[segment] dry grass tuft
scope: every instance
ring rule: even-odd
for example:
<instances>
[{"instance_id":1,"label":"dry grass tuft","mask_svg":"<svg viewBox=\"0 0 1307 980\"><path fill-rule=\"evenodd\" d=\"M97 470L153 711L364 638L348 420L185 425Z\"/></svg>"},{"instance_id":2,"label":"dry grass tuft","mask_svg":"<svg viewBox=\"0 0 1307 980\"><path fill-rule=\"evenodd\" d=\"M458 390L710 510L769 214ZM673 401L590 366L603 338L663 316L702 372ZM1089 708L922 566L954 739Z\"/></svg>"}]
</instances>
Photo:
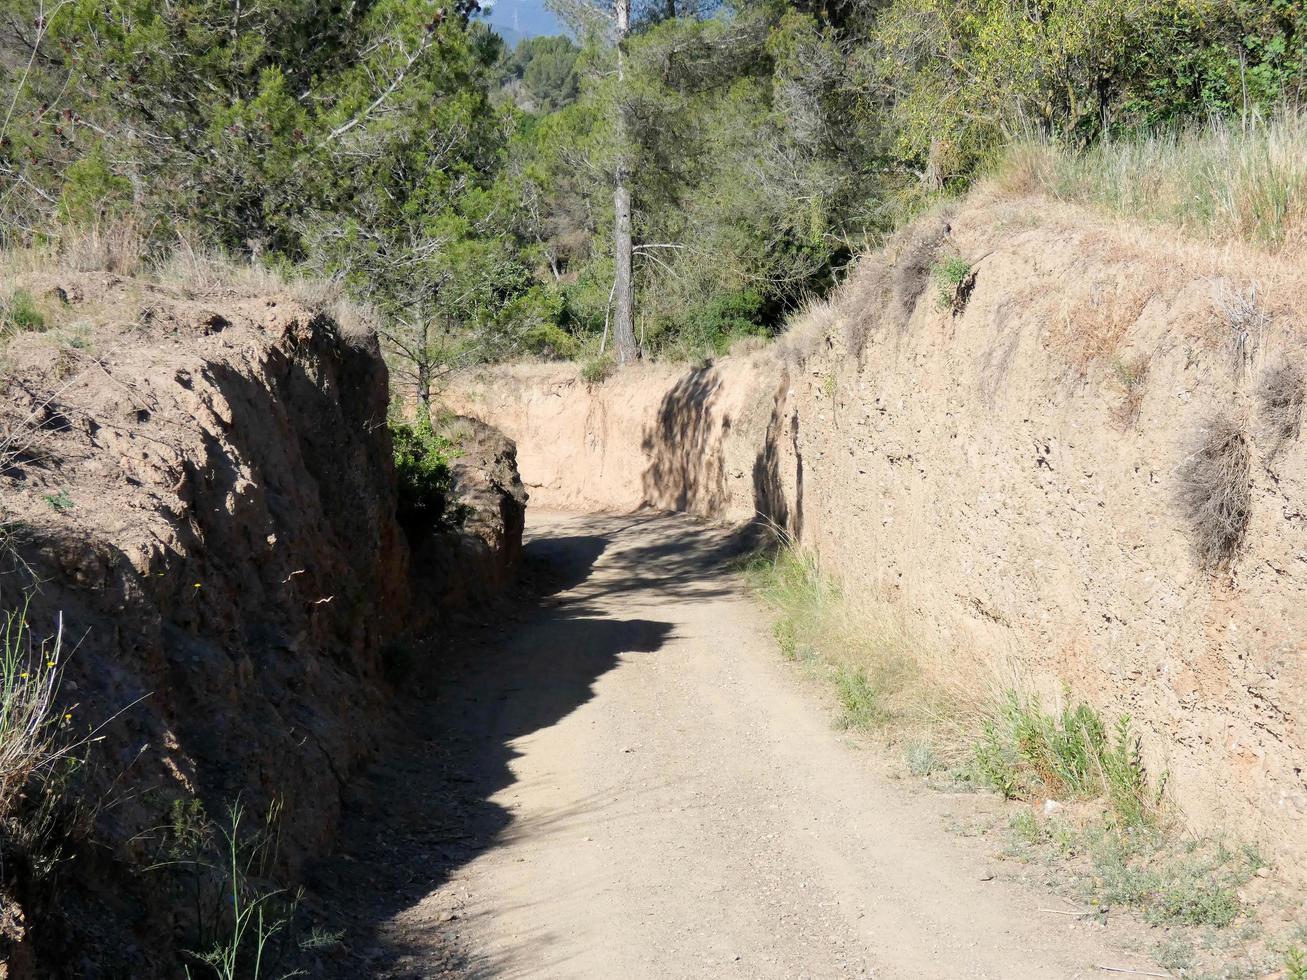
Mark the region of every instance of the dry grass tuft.
<instances>
[{"instance_id":1,"label":"dry grass tuft","mask_svg":"<svg viewBox=\"0 0 1307 980\"><path fill-rule=\"evenodd\" d=\"M829 300L810 299L789 321L786 330L776 341L772 349L778 361L792 371L800 370L810 359L827 346L827 341L833 326L832 319L838 309L837 304Z\"/></svg>"},{"instance_id":2,"label":"dry grass tuft","mask_svg":"<svg viewBox=\"0 0 1307 980\"><path fill-rule=\"evenodd\" d=\"M921 219L907 230L893 270L892 292L898 329L902 330L910 319L918 301L931 281L941 245L950 233L949 212L941 212Z\"/></svg>"},{"instance_id":3,"label":"dry grass tuft","mask_svg":"<svg viewBox=\"0 0 1307 980\"><path fill-rule=\"evenodd\" d=\"M352 343L362 342L375 334L377 318L374 310L350 298L339 281L321 277L289 275L259 263L198 247L181 236L166 254L147 254L144 250L148 237L130 220L77 231L62 230L43 245L0 252L0 276L10 284L31 276L102 272L160 286L186 299L210 299L218 297L256 298L283 295L316 314L325 314L334 321L342 338ZM9 304L14 291L11 286L0 286L0 302Z\"/></svg>"},{"instance_id":4,"label":"dry grass tuft","mask_svg":"<svg viewBox=\"0 0 1307 980\"><path fill-rule=\"evenodd\" d=\"M142 272L147 263L146 251L148 236L136 222L124 220L77 230L69 229L54 236L61 266L79 272L102 271L124 276L135 276Z\"/></svg>"},{"instance_id":5,"label":"dry grass tuft","mask_svg":"<svg viewBox=\"0 0 1307 980\"><path fill-rule=\"evenodd\" d=\"M1149 285L1127 279L1097 281L1090 287L1088 299L1070 292L1064 299L1062 311L1053 326L1050 337L1054 349L1082 376L1087 376L1095 366L1112 363L1131 329L1139 320L1153 293Z\"/></svg>"},{"instance_id":6,"label":"dry grass tuft","mask_svg":"<svg viewBox=\"0 0 1307 980\"><path fill-rule=\"evenodd\" d=\"M1243 427L1227 415L1222 413L1210 419L1200 431L1196 447L1181 467L1179 495L1180 503L1189 524L1195 550L1203 566L1210 570L1227 566L1235 559L1246 536L1251 517L1251 451Z\"/></svg>"},{"instance_id":7,"label":"dry grass tuft","mask_svg":"<svg viewBox=\"0 0 1307 980\"><path fill-rule=\"evenodd\" d=\"M891 269L880 254L863 257L855 276L844 286L834 306L843 316L843 338L846 351L861 363L868 340L874 328L879 324L887 306L890 291Z\"/></svg>"},{"instance_id":8,"label":"dry grass tuft","mask_svg":"<svg viewBox=\"0 0 1307 980\"><path fill-rule=\"evenodd\" d=\"M61 671L61 636L43 644L33 643L23 611L7 613L0 629L0 825L9 818L33 777L65 755L68 749L59 741L59 722L55 702Z\"/></svg>"},{"instance_id":9,"label":"dry grass tuft","mask_svg":"<svg viewBox=\"0 0 1307 980\"><path fill-rule=\"evenodd\" d=\"M1274 457L1285 444L1297 439L1301 431L1304 403L1307 398L1307 380L1301 367L1294 361L1285 360L1263 371L1257 394L1262 420L1270 437L1271 447L1268 457Z\"/></svg>"},{"instance_id":10,"label":"dry grass tuft","mask_svg":"<svg viewBox=\"0 0 1307 980\"><path fill-rule=\"evenodd\" d=\"M1239 374L1251 366L1265 339L1271 320L1269 313L1263 309L1258 300L1258 291L1255 283L1246 290L1239 290L1223 279L1218 285L1215 296L1215 302L1224 324L1225 345L1234 371Z\"/></svg>"},{"instance_id":11,"label":"dry grass tuft","mask_svg":"<svg viewBox=\"0 0 1307 980\"><path fill-rule=\"evenodd\" d=\"M868 340L877 328L886 325L901 334L906 328L920 298L931 282L942 244L950 232L949 220L953 212L951 205L921 217L902 230L881 250L862 259L856 272L833 299L830 308L842 318L844 349L861 362Z\"/></svg>"},{"instance_id":12,"label":"dry grass tuft","mask_svg":"<svg viewBox=\"0 0 1307 980\"><path fill-rule=\"evenodd\" d=\"M1219 119L1181 129L1097 144L1086 151L1031 138L1011 148L997 169L997 187L1009 193L1040 193L1065 201L1095 205L1124 216L1169 225L1195 237L1225 242L1251 242L1275 252L1296 252L1307 248L1307 111L1289 108L1268 118L1252 117L1242 124Z\"/></svg>"}]
</instances>

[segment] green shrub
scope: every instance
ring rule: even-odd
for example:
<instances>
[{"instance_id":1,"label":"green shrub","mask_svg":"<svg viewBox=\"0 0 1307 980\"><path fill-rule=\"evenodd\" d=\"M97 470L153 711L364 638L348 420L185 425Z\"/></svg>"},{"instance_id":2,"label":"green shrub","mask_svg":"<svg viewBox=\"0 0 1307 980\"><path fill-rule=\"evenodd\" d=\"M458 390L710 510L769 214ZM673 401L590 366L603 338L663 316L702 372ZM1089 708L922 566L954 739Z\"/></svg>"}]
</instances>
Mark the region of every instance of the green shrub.
<instances>
[{"instance_id":1,"label":"green shrub","mask_svg":"<svg viewBox=\"0 0 1307 980\"><path fill-rule=\"evenodd\" d=\"M60 217L76 225L90 225L112 215L124 213L130 206L132 186L130 181L111 170L103 145L97 145L89 154L69 165L65 175L65 184L59 202Z\"/></svg>"},{"instance_id":2,"label":"green shrub","mask_svg":"<svg viewBox=\"0 0 1307 980\"><path fill-rule=\"evenodd\" d=\"M28 290L19 289L14 291L8 301L0 305L0 331L6 333L29 332L43 332L47 326L45 318L39 309L33 296Z\"/></svg>"},{"instance_id":3,"label":"green shrub","mask_svg":"<svg viewBox=\"0 0 1307 980\"><path fill-rule=\"evenodd\" d=\"M767 334L762 322L763 297L751 289L717 296L704 305L687 314L684 335L716 354L726 353L732 341L743 336Z\"/></svg>"},{"instance_id":4,"label":"green shrub","mask_svg":"<svg viewBox=\"0 0 1307 980\"><path fill-rule=\"evenodd\" d=\"M279 840L280 802L273 801L262 820L250 820L251 812L239 800L228 807L223 822L211 819L199 799L173 800L156 834L157 860L146 869L163 876L162 887L171 891L179 913L176 925L183 976L193 980L206 976L221 980L253 980L306 975L292 967L305 943L299 934L301 894L273 884Z\"/></svg>"},{"instance_id":5,"label":"green shrub","mask_svg":"<svg viewBox=\"0 0 1307 980\"><path fill-rule=\"evenodd\" d=\"M1194 926L1229 927L1244 910L1237 892L1253 875L1262 862L1254 850L1247 848L1231 850L1212 840L1192 841L1181 854L1176 852L1174 839L1149 828L1139 827L1124 829L1107 826L1085 833L1084 842L1094 869L1088 896L1093 902L1141 908L1146 919L1155 924L1181 923Z\"/></svg>"},{"instance_id":6,"label":"green shrub","mask_svg":"<svg viewBox=\"0 0 1307 980\"><path fill-rule=\"evenodd\" d=\"M959 287L971 272L971 264L957 255L945 258L934 265L932 269L932 276L938 291L937 298L941 308L948 308L952 306Z\"/></svg>"},{"instance_id":7,"label":"green shrub","mask_svg":"<svg viewBox=\"0 0 1307 980\"><path fill-rule=\"evenodd\" d=\"M412 536L424 534L440 526L454 516L454 509L447 506L451 483L450 461L457 456L457 447L453 441L436 432L428 420L421 420L415 425L392 419L390 425L398 487L397 516L402 527Z\"/></svg>"},{"instance_id":8,"label":"green shrub","mask_svg":"<svg viewBox=\"0 0 1307 980\"><path fill-rule=\"evenodd\" d=\"M574 358L580 350L580 345L576 338L555 324L541 321L525 329L522 334L523 344L532 353L550 358L569 359Z\"/></svg>"},{"instance_id":9,"label":"green shrub","mask_svg":"<svg viewBox=\"0 0 1307 980\"><path fill-rule=\"evenodd\" d=\"M934 746L927 740L914 740L908 744L905 750L905 759L909 772L914 776L925 779L937 770L940 764Z\"/></svg>"},{"instance_id":10,"label":"green shrub","mask_svg":"<svg viewBox=\"0 0 1307 980\"><path fill-rule=\"evenodd\" d=\"M614 361L606 355L594 357L583 364L580 373L581 379L588 385L595 385L602 384L611 373L614 367Z\"/></svg>"},{"instance_id":11,"label":"green shrub","mask_svg":"<svg viewBox=\"0 0 1307 980\"><path fill-rule=\"evenodd\" d=\"M1104 795L1122 826L1138 826L1152 821L1160 794L1150 787L1141 757L1138 738L1132 732L1129 716L1121 716L1110 733L1096 711L1087 704L1067 705L1057 715L1045 713L1037 699L1023 700L1013 691L1001 707L984 725L974 748L975 771L980 781L1009 799L1032 798L1041 794L1055 797L1088 799Z\"/></svg>"}]
</instances>

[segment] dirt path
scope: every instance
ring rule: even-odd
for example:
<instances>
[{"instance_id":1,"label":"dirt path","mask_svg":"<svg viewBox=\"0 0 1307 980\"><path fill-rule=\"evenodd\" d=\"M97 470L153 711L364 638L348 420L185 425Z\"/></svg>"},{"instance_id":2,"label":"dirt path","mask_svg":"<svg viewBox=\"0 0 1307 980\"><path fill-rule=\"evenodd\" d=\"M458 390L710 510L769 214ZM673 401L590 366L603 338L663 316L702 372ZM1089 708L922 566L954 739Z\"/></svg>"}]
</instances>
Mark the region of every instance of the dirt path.
<instances>
[{"instance_id":1,"label":"dirt path","mask_svg":"<svg viewBox=\"0 0 1307 980\"><path fill-rule=\"evenodd\" d=\"M1150 967L1109 947L1102 928L1038 910L1056 901L995 876L989 847L945 831L939 807L888 779L830 725L830 715L775 651L764 617L727 568L732 545L726 534L677 517L532 517L530 552L546 557L561 580L544 606L470 650L433 705L413 753L393 760L368 791L373 805L362 812L373 842L330 885L383 895L382 908L373 908L369 975L403 977L595 978L1036 978L1107 977L1100 965Z\"/></svg>"}]
</instances>

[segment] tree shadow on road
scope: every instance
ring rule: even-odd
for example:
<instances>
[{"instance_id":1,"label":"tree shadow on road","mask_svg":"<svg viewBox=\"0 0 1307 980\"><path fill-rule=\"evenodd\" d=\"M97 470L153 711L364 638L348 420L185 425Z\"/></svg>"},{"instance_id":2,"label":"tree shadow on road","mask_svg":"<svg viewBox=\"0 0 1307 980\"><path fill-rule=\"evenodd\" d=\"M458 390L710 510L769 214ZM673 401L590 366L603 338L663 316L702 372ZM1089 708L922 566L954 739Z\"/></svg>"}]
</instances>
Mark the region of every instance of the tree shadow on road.
<instances>
[{"instance_id":1,"label":"tree shadow on road","mask_svg":"<svg viewBox=\"0 0 1307 980\"><path fill-rule=\"evenodd\" d=\"M409 681L411 697L400 720L403 731L348 795L340 854L317 864L311 879L310 912L347 932L334 960L324 961L323 976L472 976L480 972L459 947L454 909L421 908L429 922L410 914L399 927L392 920L447 883L463 867L516 832L512 814L491 798L513 782L514 741L561 720L593 697L596 681L629 653L656 654L672 637L672 624L651 618L615 618L601 607L600 599L642 588L653 597L706 598L737 588L727 572L747 539L727 531L622 536L659 516L638 514L622 518L588 518L562 524L527 546L527 575L535 598L522 608L501 610L496 623L467 631L423 651L430 663ZM593 564L603 558L604 574L591 582ZM581 810L598 805L575 801Z\"/></svg>"}]
</instances>

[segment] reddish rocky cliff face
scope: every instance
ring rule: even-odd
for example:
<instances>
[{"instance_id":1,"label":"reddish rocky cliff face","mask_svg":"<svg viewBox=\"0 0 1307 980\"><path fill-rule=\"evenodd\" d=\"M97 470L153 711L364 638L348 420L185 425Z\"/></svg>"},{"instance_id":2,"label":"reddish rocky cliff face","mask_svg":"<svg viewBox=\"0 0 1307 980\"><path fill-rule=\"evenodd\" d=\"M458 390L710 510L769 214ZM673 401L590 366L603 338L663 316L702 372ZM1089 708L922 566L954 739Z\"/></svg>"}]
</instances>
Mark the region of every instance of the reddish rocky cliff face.
<instances>
[{"instance_id":1,"label":"reddish rocky cliff face","mask_svg":"<svg viewBox=\"0 0 1307 980\"><path fill-rule=\"evenodd\" d=\"M169 907L166 877L139 870L154 861L178 806L197 798L212 818L237 799L253 816L279 805L277 871L286 881L331 844L340 814L342 786L370 755L385 712L382 648L403 626L409 598L409 548L395 520L395 484L386 419L388 376L373 336L345 336L335 320L287 296L254 298L221 291L196 297L103 275L83 275L29 284L53 306L58 329L13 339L3 407L12 447L0 483L8 541L3 601L11 609L31 594L29 617L38 633L53 633L62 617L67 665L63 689L77 734L95 733L86 768L73 776L78 800L92 801L88 840L58 877L57 902L41 905L50 889L19 868L15 888L28 894L23 922L5 927L11 944L47 957L58 948L80 952L57 967L84 977L174 975L184 913ZM520 548L520 515L485 561Z\"/></svg>"}]
</instances>

